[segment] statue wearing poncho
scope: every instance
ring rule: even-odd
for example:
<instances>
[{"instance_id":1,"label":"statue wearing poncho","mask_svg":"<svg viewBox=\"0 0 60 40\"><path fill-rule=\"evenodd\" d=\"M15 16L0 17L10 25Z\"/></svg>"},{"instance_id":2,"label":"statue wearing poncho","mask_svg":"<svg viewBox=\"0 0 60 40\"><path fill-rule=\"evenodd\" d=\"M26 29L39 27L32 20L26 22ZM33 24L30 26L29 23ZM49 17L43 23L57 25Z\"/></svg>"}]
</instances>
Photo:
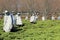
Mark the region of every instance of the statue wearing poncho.
<instances>
[{"instance_id":1,"label":"statue wearing poncho","mask_svg":"<svg viewBox=\"0 0 60 40\"><path fill-rule=\"evenodd\" d=\"M54 16L50 17L53 19L51 20L55 20L55 17Z\"/></svg>"},{"instance_id":2,"label":"statue wearing poncho","mask_svg":"<svg viewBox=\"0 0 60 40\"><path fill-rule=\"evenodd\" d=\"M16 25L21 26L22 24L23 26L22 21L20 14L21 13L17 13L16 18Z\"/></svg>"},{"instance_id":3,"label":"statue wearing poncho","mask_svg":"<svg viewBox=\"0 0 60 40\"><path fill-rule=\"evenodd\" d=\"M3 30L6 32L10 32L13 26L13 16L9 14L11 13L7 12L4 16L4 25Z\"/></svg>"},{"instance_id":4,"label":"statue wearing poncho","mask_svg":"<svg viewBox=\"0 0 60 40\"><path fill-rule=\"evenodd\" d=\"M33 23L37 22L36 21L36 16L35 18L34 13L30 18L30 22Z\"/></svg>"}]
</instances>

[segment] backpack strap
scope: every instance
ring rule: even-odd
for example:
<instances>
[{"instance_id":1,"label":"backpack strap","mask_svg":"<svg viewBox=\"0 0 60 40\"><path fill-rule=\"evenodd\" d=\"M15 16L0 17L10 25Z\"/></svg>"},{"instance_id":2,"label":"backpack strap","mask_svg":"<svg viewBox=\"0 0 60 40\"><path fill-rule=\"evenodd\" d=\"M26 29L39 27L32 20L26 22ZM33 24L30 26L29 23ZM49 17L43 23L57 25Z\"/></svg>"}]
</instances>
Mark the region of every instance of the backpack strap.
<instances>
[{"instance_id":1,"label":"backpack strap","mask_svg":"<svg viewBox=\"0 0 60 40\"><path fill-rule=\"evenodd\" d=\"M13 26L13 15L11 15L12 23Z\"/></svg>"}]
</instances>

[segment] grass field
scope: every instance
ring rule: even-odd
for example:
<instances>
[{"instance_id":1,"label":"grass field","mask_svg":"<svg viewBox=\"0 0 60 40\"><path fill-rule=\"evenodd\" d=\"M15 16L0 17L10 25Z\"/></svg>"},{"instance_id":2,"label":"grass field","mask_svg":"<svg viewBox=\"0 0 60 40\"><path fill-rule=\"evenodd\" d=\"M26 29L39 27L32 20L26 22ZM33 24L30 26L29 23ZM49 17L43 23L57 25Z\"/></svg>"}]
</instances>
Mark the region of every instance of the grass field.
<instances>
[{"instance_id":1,"label":"grass field","mask_svg":"<svg viewBox=\"0 0 60 40\"><path fill-rule=\"evenodd\" d=\"M3 29L3 20L0 20L0 40L60 40L60 21L58 20L53 21L51 20L41 21L37 21L37 23L35 24L31 24L29 21L23 20L23 23L26 24L22 27L17 27L16 25L16 31L14 32L7 33L3 32L2 27Z\"/></svg>"}]
</instances>

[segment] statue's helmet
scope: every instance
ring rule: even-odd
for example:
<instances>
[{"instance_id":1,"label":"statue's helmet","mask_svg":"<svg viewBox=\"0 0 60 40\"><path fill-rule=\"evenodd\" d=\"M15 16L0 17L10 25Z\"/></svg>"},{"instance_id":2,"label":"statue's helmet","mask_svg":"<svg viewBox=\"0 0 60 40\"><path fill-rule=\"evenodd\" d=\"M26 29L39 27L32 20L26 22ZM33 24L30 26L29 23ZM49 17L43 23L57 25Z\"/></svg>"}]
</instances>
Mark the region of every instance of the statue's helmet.
<instances>
[{"instance_id":1,"label":"statue's helmet","mask_svg":"<svg viewBox=\"0 0 60 40\"><path fill-rule=\"evenodd\" d=\"M7 13L8 11L6 9L4 13Z\"/></svg>"},{"instance_id":2,"label":"statue's helmet","mask_svg":"<svg viewBox=\"0 0 60 40\"><path fill-rule=\"evenodd\" d=\"M22 14L18 12L17 15L21 16L20 15Z\"/></svg>"}]
</instances>

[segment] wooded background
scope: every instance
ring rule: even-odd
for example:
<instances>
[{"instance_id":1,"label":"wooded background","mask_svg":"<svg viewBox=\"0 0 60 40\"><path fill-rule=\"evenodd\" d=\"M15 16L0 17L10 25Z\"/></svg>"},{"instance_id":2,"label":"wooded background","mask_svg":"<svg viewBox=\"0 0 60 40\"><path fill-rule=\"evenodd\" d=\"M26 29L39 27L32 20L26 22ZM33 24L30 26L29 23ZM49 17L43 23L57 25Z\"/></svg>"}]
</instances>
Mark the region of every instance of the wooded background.
<instances>
[{"instance_id":1,"label":"wooded background","mask_svg":"<svg viewBox=\"0 0 60 40\"><path fill-rule=\"evenodd\" d=\"M59 16L60 14L60 0L0 0L0 14L5 10L18 12L36 12L40 13L40 15L44 14L46 16L47 15L52 16L50 15Z\"/></svg>"}]
</instances>

